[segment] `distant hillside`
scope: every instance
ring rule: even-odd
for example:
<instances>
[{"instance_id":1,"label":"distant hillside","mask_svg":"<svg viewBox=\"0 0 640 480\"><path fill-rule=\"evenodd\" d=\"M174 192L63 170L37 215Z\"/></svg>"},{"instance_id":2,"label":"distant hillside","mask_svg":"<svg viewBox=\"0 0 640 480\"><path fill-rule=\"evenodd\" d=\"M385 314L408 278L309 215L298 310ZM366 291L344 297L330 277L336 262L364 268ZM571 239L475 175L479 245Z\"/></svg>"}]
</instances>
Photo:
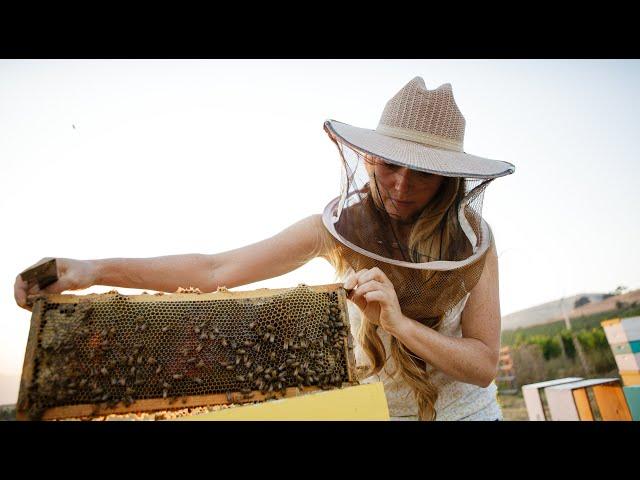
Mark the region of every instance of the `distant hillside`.
<instances>
[{"instance_id":1,"label":"distant hillside","mask_svg":"<svg viewBox=\"0 0 640 480\"><path fill-rule=\"evenodd\" d=\"M585 293L549 302L506 315L502 317L502 330L512 330L542 324L553 322L563 318L563 306L566 313L568 314L573 311L575 302L580 298L585 297L589 299L589 303L579 308L583 308L593 306L592 304L600 303L606 295L602 293ZM613 303L615 309L615 299ZM617 297L609 297L612 299Z\"/></svg>"},{"instance_id":2,"label":"distant hillside","mask_svg":"<svg viewBox=\"0 0 640 480\"><path fill-rule=\"evenodd\" d=\"M618 309L621 304L626 304L629 306L640 305L640 289L623 294L610 297L596 303L588 303L577 308L567 311L568 318L574 318L601 313ZM564 318L561 315L553 319L557 321Z\"/></svg>"}]
</instances>

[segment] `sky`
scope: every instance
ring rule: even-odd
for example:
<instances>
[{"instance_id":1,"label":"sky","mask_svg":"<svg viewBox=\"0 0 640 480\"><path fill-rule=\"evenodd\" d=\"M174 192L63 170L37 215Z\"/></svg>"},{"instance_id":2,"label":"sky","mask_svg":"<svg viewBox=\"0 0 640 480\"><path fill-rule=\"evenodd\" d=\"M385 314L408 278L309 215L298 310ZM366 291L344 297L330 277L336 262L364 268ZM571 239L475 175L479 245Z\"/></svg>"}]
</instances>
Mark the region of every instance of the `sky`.
<instances>
[{"instance_id":1,"label":"sky","mask_svg":"<svg viewBox=\"0 0 640 480\"><path fill-rule=\"evenodd\" d=\"M429 90L451 82L455 99L466 119L465 152L515 164L515 174L494 180L485 193L483 215L493 230L499 255L500 303L503 315L576 293L610 292L619 285L640 289L639 154L640 60L484 60L0 60L0 212L3 228L0 259L0 374L18 375L22 369L31 313L16 306L12 289L17 274L43 257L90 259L121 257L147 257L186 253L220 253L268 238L308 215L319 213L340 191L340 167L337 151L322 129L323 121L330 118L364 128L375 128L386 102L413 77L422 75ZM334 272L325 260L317 259L284 276L237 288L284 287L335 282ZM108 291L109 286L95 286L78 294Z\"/></svg>"}]
</instances>

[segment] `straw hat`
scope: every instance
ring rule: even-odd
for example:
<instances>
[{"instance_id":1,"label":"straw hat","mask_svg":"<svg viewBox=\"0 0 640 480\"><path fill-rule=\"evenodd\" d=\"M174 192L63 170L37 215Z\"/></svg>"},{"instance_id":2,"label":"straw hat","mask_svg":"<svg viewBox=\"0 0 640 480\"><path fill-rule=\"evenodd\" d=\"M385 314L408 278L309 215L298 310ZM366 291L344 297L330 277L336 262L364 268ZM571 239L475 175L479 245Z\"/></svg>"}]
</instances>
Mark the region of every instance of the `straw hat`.
<instances>
[{"instance_id":1,"label":"straw hat","mask_svg":"<svg viewBox=\"0 0 640 480\"><path fill-rule=\"evenodd\" d=\"M482 178L494 178L510 174L515 171L515 166L507 162L479 157L464 152L463 147L465 120L454 100L451 84L446 83L433 90L427 90L423 78L415 77L387 102L376 130L360 128L333 120L327 120L324 125L340 139L355 148L382 158L386 161L419 170L448 176Z\"/></svg>"}]
</instances>

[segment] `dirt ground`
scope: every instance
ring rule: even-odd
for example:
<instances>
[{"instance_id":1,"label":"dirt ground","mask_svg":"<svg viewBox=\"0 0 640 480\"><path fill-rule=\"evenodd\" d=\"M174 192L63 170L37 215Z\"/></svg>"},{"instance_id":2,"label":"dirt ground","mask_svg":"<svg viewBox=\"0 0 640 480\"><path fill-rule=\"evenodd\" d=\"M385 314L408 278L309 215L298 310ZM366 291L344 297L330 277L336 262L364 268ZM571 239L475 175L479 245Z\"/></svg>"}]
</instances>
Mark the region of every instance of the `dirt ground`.
<instances>
[{"instance_id":1,"label":"dirt ground","mask_svg":"<svg viewBox=\"0 0 640 480\"><path fill-rule=\"evenodd\" d=\"M521 392L517 394L509 395L498 395L498 401L501 406L503 413L504 421L528 421L528 417L524 401Z\"/></svg>"}]
</instances>

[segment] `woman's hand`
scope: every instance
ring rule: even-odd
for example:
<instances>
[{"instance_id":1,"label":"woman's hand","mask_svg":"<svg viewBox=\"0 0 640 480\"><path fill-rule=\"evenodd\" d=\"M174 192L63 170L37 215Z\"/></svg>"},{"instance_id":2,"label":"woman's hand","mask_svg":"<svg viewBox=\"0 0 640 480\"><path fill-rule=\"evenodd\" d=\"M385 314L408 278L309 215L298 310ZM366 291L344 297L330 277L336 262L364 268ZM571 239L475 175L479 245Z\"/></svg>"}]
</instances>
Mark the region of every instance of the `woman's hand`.
<instances>
[{"instance_id":1,"label":"woman's hand","mask_svg":"<svg viewBox=\"0 0 640 480\"><path fill-rule=\"evenodd\" d=\"M387 332L394 335L410 322L402 313L394 286L381 269L375 267L371 269L364 269L347 277L344 284L344 288L351 291L348 296L371 322L382 327Z\"/></svg>"},{"instance_id":2,"label":"woman's hand","mask_svg":"<svg viewBox=\"0 0 640 480\"><path fill-rule=\"evenodd\" d=\"M17 304L21 307L31 311L32 308L27 304L27 295L42 293L51 294L56 293L60 293L67 290L77 290L87 288L95 284L96 278L95 267L91 261L78 260L62 258L56 258L58 280L40 291L37 283L29 287L26 281L23 280L19 274L16 278L14 286L14 297ZM52 258L44 258L32 265L33 267Z\"/></svg>"}]
</instances>

